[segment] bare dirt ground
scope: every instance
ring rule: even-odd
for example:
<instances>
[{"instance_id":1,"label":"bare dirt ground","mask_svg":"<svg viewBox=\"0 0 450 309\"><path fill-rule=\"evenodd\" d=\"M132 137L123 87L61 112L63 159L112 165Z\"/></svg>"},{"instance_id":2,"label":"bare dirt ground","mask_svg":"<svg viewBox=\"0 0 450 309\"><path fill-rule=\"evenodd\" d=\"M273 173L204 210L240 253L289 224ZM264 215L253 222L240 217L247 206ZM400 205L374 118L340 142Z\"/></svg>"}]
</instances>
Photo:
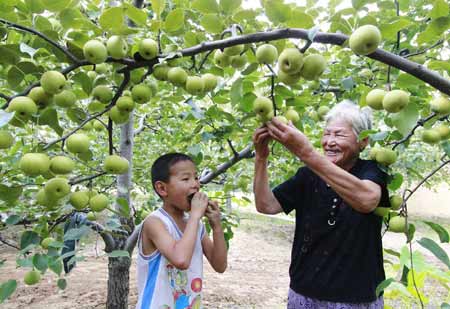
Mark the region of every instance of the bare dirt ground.
<instances>
[{"instance_id":1,"label":"bare dirt ground","mask_svg":"<svg viewBox=\"0 0 450 309\"><path fill-rule=\"evenodd\" d=\"M287 299L289 257L294 226L291 222L280 219L288 217L270 218L248 213L243 215L240 227L235 230L235 236L231 241L229 253L229 266L225 274L217 274L205 262L204 289L204 308L285 308ZM104 308L106 300L107 270L107 259L102 253L101 241L96 249L95 242L86 246L83 253L86 258L66 277L68 284L66 290L62 291L57 288L54 274L47 272L40 285L28 287L23 284L22 279L25 272L23 268L17 269L15 263L15 251L4 246L0 246L0 258L8 260L0 269L0 283L13 277L19 281L19 285L12 298L0 306L0 308L16 309L23 308L37 309L90 308ZM414 216L438 221L448 226L450 215L449 195L447 190L444 198L423 189L410 204L410 214ZM388 232L384 238L384 248L400 249L405 243L405 236ZM129 304L132 309L137 301L135 278L135 268L133 263L130 278L130 291ZM437 308L447 295L428 286L427 289L433 290L435 300L430 303L430 308ZM422 250L427 262L442 266L441 262L425 250ZM417 232L436 240L433 234L422 228ZM386 302L394 308L410 308L403 305ZM450 255L450 247L446 244L444 248Z\"/></svg>"}]
</instances>

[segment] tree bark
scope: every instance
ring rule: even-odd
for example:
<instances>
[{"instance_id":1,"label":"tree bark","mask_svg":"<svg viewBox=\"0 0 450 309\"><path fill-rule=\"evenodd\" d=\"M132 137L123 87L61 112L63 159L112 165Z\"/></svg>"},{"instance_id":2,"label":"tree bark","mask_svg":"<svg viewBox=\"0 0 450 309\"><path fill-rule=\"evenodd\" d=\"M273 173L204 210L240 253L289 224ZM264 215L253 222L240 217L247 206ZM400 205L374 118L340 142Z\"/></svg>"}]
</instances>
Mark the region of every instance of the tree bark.
<instances>
[{"instance_id":1,"label":"tree bark","mask_svg":"<svg viewBox=\"0 0 450 309\"><path fill-rule=\"evenodd\" d=\"M110 257L108 263L108 275L107 302L106 309L128 309L129 282L129 273L131 262L131 258L125 257Z\"/></svg>"}]
</instances>

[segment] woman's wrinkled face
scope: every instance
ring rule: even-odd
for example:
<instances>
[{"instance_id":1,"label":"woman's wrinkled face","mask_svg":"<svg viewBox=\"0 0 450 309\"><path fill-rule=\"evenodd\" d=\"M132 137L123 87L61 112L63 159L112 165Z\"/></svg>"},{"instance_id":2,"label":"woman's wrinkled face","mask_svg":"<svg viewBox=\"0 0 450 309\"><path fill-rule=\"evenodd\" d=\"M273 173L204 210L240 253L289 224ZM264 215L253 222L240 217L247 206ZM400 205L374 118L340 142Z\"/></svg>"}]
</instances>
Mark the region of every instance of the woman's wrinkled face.
<instances>
[{"instance_id":1,"label":"woman's wrinkled face","mask_svg":"<svg viewBox=\"0 0 450 309\"><path fill-rule=\"evenodd\" d=\"M344 169L348 170L352 168L359 156L361 149L363 149L367 141L359 142L356 135L352 129L351 125L348 121L337 119L328 122L323 134L321 142L324 153L327 159Z\"/></svg>"}]
</instances>

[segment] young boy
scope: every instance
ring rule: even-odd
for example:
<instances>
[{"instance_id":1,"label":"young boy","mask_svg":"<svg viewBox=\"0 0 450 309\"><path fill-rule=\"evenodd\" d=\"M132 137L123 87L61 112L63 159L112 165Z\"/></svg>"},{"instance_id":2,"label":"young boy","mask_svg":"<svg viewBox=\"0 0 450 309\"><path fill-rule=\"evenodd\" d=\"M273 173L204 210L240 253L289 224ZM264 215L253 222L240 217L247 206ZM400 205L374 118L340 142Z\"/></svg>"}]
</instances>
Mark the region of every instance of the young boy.
<instances>
[{"instance_id":1,"label":"young boy","mask_svg":"<svg viewBox=\"0 0 450 309\"><path fill-rule=\"evenodd\" d=\"M224 272L227 266L227 250L223 231L220 220L220 211L217 203L209 200L205 193L199 192L200 186L195 164L189 156L178 153L171 153L159 157L154 163L151 170L153 188L163 201L163 206L147 217L142 224L138 242L137 275L139 297L136 309L164 308L177 309L187 308L192 309L202 307L201 300L203 269L203 253L215 271L220 273ZM207 217L212 229L213 241L207 234L201 220L203 216Z\"/></svg>"}]
</instances>

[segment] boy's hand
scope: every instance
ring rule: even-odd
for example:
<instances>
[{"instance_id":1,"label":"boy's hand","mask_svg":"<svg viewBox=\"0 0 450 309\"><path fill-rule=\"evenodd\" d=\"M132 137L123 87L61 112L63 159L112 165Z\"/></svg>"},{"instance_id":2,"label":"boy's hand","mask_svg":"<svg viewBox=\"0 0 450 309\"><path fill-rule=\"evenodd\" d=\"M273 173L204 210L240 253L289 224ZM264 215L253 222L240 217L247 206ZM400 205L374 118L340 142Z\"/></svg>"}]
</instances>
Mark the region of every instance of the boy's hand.
<instances>
[{"instance_id":1,"label":"boy's hand","mask_svg":"<svg viewBox=\"0 0 450 309\"><path fill-rule=\"evenodd\" d=\"M191 216L195 217L196 219L200 219L204 214L208 204L208 198L206 194L202 192L198 192L194 194L194 195L191 202Z\"/></svg>"},{"instance_id":2,"label":"boy's hand","mask_svg":"<svg viewBox=\"0 0 450 309\"><path fill-rule=\"evenodd\" d=\"M209 201L209 207L206 208L205 214L208 219L212 229L214 229L218 227L221 227L221 216L220 209L217 202L215 201Z\"/></svg>"}]
</instances>

